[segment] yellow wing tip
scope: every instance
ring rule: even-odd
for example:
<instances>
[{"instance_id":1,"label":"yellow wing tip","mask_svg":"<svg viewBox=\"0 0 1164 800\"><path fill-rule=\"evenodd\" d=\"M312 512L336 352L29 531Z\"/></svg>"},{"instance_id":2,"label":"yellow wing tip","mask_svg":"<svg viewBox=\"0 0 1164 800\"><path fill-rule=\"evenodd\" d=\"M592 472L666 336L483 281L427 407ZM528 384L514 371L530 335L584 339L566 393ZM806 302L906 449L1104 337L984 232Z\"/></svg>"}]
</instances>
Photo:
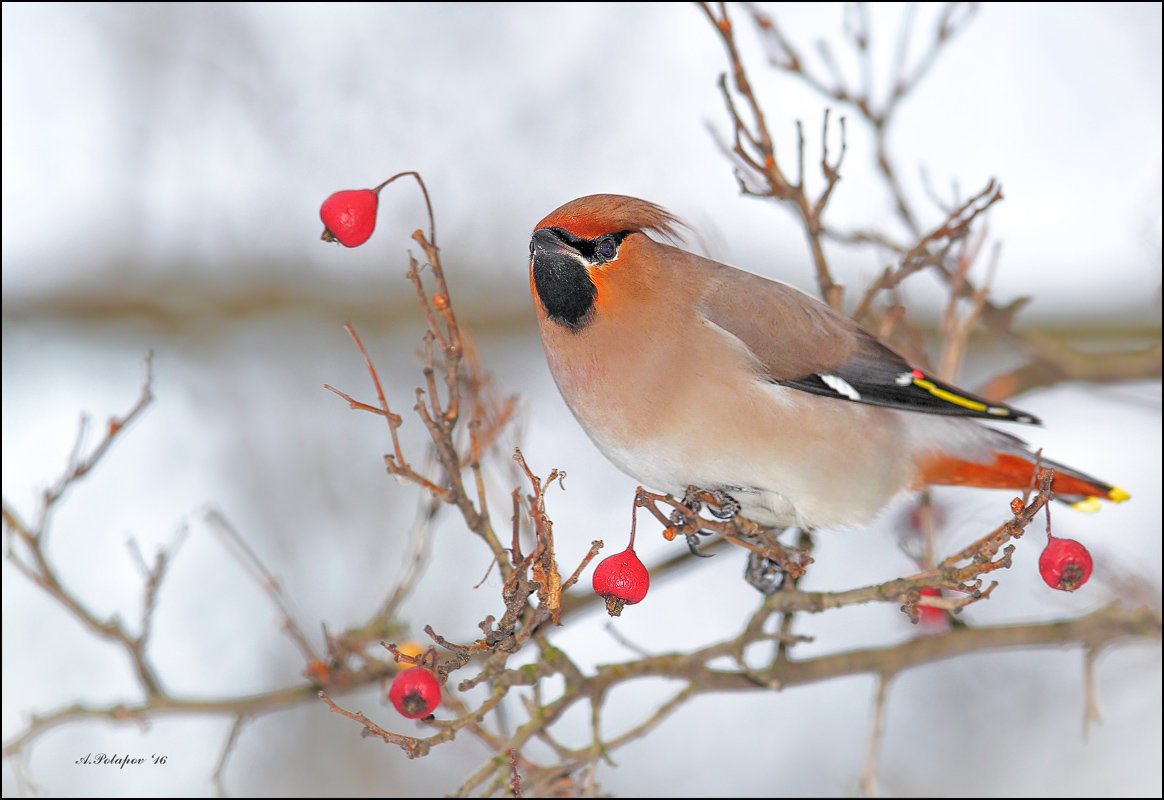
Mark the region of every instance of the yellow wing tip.
<instances>
[{"instance_id":1,"label":"yellow wing tip","mask_svg":"<svg viewBox=\"0 0 1164 800\"><path fill-rule=\"evenodd\" d=\"M1093 513L1101 510L1101 504L1098 498L1091 496L1070 504L1075 510L1085 513Z\"/></svg>"},{"instance_id":2,"label":"yellow wing tip","mask_svg":"<svg viewBox=\"0 0 1164 800\"><path fill-rule=\"evenodd\" d=\"M1100 498L1095 496L1089 496L1070 504L1072 508L1085 513L1093 513L1101 509ZM1108 492L1105 499L1117 503L1126 501L1131 497L1129 493L1124 490L1117 487L1112 487Z\"/></svg>"}]
</instances>

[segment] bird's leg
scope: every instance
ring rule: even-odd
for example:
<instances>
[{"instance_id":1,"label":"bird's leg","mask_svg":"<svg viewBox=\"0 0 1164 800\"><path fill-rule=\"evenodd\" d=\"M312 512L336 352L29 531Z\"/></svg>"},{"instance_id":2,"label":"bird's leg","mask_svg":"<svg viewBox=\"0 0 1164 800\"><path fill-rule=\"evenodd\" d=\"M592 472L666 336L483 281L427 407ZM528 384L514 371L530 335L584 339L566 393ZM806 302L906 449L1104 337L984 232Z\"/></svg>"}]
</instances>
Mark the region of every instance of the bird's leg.
<instances>
[{"instance_id":1,"label":"bird's leg","mask_svg":"<svg viewBox=\"0 0 1164 800\"><path fill-rule=\"evenodd\" d=\"M751 551L745 573L745 581L767 596L779 590L785 585L786 579L792 579L792 586L813 560L809 554L812 544L808 530L793 526L783 529L765 529L757 526L751 533L740 532L743 537L758 543L760 547ZM781 544L777 537L786 531L798 532L797 547L791 547Z\"/></svg>"},{"instance_id":2,"label":"bird's leg","mask_svg":"<svg viewBox=\"0 0 1164 800\"><path fill-rule=\"evenodd\" d=\"M700 489L693 485L689 485L681 502L685 506L690 509L693 515L698 515L702 508L702 497L705 493Z\"/></svg>"},{"instance_id":3,"label":"bird's leg","mask_svg":"<svg viewBox=\"0 0 1164 800\"><path fill-rule=\"evenodd\" d=\"M698 525L699 517L695 512L688 512L678 509L673 509L668 517L674 531L681 532L684 536L688 547L693 555L704 558L711 557L715 554L706 554L698 550L700 542L699 536L710 535L710 532L702 530Z\"/></svg>"}]
</instances>

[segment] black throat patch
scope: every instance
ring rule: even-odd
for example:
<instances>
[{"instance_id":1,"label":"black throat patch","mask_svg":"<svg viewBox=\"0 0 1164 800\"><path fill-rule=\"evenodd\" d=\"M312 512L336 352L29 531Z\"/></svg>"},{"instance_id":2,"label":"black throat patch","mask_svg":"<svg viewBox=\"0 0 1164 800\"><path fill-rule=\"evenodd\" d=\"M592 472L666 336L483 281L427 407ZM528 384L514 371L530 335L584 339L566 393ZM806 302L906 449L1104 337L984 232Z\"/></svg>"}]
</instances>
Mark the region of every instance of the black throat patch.
<instances>
[{"instance_id":1,"label":"black throat patch","mask_svg":"<svg viewBox=\"0 0 1164 800\"><path fill-rule=\"evenodd\" d=\"M548 317L556 323L575 331L582 330L592 319L595 313L594 302L598 290L583 265L569 255L538 253L533 258L533 273L535 288Z\"/></svg>"},{"instance_id":2,"label":"black throat patch","mask_svg":"<svg viewBox=\"0 0 1164 800\"><path fill-rule=\"evenodd\" d=\"M532 272L535 289L548 317L554 322L575 332L582 330L593 319L595 312L594 302L597 295L597 288L588 273L577 247L578 240L556 229L544 229L536 232L531 246Z\"/></svg>"},{"instance_id":3,"label":"black throat patch","mask_svg":"<svg viewBox=\"0 0 1164 800\"><path fill-rule=\"evenodd\" d=\"M595 302L598 292L588 270L617 260L621 243L633 231L625 230L606 234L590 239L580 238L559 227L548 227L536 230L531 240L530 248L535 289L548 317L554 322L575 332L580 331L591 323L596 313Z\"/></svg>"}]
</instances>

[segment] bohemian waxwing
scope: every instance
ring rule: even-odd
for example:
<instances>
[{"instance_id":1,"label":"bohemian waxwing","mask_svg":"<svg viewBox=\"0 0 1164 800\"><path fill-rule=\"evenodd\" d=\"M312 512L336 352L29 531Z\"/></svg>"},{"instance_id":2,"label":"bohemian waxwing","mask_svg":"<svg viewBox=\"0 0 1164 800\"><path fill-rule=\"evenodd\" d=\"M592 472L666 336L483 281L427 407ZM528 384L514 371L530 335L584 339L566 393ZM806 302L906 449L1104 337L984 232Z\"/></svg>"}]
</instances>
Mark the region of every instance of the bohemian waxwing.
<instances>
[{"instance_id":1,"label":"bohemian waxwing","mask_svg":"<svg viewBox=\"0 0 1164 800\"><path fill-rule=\"evenodd\" d=\"M1021 490L1031 483L1036 456L1017 438L977 423L973 417L1038 424L1032 415L986 400L929 377L847 317L792 287L713 261L649 238L648 231L674 238L680 221L657 205L624 195L591 195L567 203L541 220L531 238L530 283L548 364L564 400L594 443L615 465L644 485L682 497L689 486L725 492L738 501L744 514L765 525L818 527L866 524L898 493L938 483ZM1045 460L1056 471L1053 487L1058 497L1085 509L1099 505L1095 498L1124 501L1128 493L1076 470Z\"/></svg>"}]
</instances>

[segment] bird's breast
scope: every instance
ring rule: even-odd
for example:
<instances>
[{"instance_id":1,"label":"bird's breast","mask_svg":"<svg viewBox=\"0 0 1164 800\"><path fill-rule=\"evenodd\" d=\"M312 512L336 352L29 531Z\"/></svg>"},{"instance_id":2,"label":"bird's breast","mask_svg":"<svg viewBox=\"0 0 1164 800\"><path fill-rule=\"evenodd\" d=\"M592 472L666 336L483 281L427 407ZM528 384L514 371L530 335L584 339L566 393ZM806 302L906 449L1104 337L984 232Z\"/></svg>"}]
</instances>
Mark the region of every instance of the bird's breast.
<instances>
[{"instance_id":1,"label":"bird's breast","mask_svg":"<svg viewBox=\"0 0 1164 800\"><path fill-rule=\"evenodd\" d=\"M766 524L858 524L866 521L910 481L912 474L899 412L800 392L758 379L739 343L711 326L689 325L683 338L669 334L666 326L639 326L636 331L601 328L596 324L582 332L561 331L548 322L542 330L548 363L563 398L594 443L616 466L645 485L680 494L690 485L733 492L749 512Z\"/></svg>"}]
</instances>

